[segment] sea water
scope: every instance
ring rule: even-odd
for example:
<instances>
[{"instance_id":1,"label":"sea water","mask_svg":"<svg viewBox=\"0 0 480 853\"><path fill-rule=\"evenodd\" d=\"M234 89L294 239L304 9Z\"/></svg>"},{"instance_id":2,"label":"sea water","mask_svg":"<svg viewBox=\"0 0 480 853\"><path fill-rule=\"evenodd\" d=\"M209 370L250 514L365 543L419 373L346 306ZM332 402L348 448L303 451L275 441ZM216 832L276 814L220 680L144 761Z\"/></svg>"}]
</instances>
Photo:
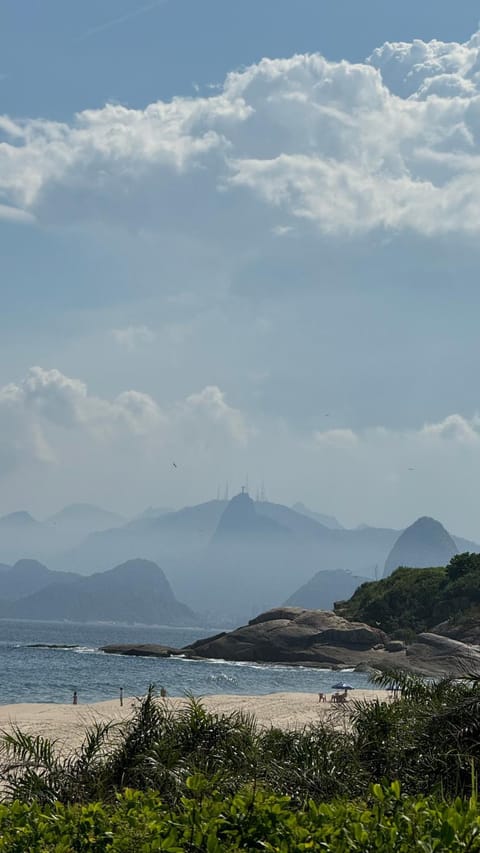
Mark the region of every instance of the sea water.
<instances>
[{"instance_id":1,"label":"sea water","mask_svg":"<svg viewBox=\"0 0 480 853\"><path fill-rule=\"evenodd\" d=\"M122 687L124 696L142 696L150 684L165 688L170 696L221 694L265 694L273 692L308 692L331 691L335 683L345 680L355 688L367 689L373 687L366 675L349 671L336 672L305 667L206 660L194 661L182 658L146 658L105 654L99 650L101 646L120 643L157 643L180 648L195 640L216 633L215 629L132 626L108 624L80 624L76 623L0 620L0 704L24 702L48 702L69 703L76 689L80 703L117 698Z\"/></svg>"}]
</instances>

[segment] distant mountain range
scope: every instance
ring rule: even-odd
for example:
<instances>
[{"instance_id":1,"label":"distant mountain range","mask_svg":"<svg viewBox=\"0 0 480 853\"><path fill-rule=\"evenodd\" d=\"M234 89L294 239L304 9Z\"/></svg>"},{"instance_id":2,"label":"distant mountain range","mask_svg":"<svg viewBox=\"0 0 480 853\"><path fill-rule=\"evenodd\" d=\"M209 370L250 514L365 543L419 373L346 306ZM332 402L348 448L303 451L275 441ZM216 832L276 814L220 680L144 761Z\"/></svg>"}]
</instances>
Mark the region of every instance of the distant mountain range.
<instances>
[{"instance_id":1,"label":"distant mountain range","mask_svg":"<svg viewBox=\"0 0 480 853\"><path fill-rule=\"evenodd\" d=\"M58 572L88 576L125 562L140 559L155 563L162 567L178 599L213 624L229 625L242 622L261 611L294 600L304 607L331 607L332 602L349 597L357 584L381 574L385 565L397 567L398 561L412 565L432 564L428 529L421 526L419 539L410 551L405 549L404 531L364 526L352 530L343 528L335 519L317 514L297 503L295 509L268 501L253 501L247 493L235 496L231 501L214 500L176 511L149 509L133 520L126 521L116 514L86 504L73 504L41 523L24 511L0 518L0 561L10 565L26 557L44 562ZM451 536L444 531L452 544L439 553L447 555L454 548L460 551L480 551L476 543ZM1 579L4 573L0 567L0 600L7 600L12 593L2 594ZM322 523L319 518L328 518L329 524ZM423 556L422 548L427 549L428 557Z\"/></svg>"},{"instance_id":2,"label":"distant mountain range","mask_svg":"<svg viewBox=\"0 0 480 853\"><path fill-rule=\"evenodd\" d=\"M85 577L72 573L56 572L35 561L24 560L0 572L0 617L46 620L97 621L176 625L199 625L200 619L192 610L177 600L163 571L154 562L138 559L129 561L110 570Z\"/></svg>"}]
</instances>

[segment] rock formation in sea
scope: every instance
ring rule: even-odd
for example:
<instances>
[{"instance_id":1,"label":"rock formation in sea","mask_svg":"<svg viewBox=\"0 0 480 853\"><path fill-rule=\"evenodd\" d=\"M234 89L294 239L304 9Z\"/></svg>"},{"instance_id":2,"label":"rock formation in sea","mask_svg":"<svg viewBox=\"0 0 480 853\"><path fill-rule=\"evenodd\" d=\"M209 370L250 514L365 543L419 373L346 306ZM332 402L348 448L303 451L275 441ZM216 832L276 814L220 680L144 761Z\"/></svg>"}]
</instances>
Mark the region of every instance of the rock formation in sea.
<instances>
[{"instance_id":1,"label":"rock formation in sea","mask_svg":"<svg viewBox=\"0 0 480 853\"><path fill-rule=\"evenodd\" d=\"M424 568L448 565L449 560L459 551L453 539L440 522L428 517L421 517L401 533L390 552L385 562L384 577L389 576L394 570L400 566L415 568Z\"/></svg>"},{"instance_id":2,"label":"rock formation in sea","mask_svg":"<svg viewBox=\"0 0 480 853\"><path fill-rule=\"evenodd\" d=\"M193 658L222 659L236 661L291 664L331 668L358 667L359 671L384 670L399 670L432 677L457 676L467 672L480 674L480 653L477 648L431 633L420 634L412 645L408 646L399 640L392 641L380 630L364 623L350 622L329 611L316 611L299 608L284 607L271 610L261 614L246 625L227 633L223 632L212 637L201 639L182 649L173 649L164 647L121 645L105 647L104 651L117 654L166 656L180 654Z\"/></svg>"}]
</instances>

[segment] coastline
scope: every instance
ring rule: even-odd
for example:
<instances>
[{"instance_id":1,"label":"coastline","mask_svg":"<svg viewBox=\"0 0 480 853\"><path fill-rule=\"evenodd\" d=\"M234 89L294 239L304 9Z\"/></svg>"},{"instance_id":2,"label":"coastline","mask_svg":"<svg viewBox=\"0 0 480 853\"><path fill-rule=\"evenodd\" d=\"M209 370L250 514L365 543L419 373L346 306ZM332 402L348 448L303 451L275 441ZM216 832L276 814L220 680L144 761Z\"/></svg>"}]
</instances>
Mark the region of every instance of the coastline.
<instances>
[{"instance_id":1,"label":"coastline","mask_svg":"<svg viewBox=\"0 0 480 853\"><path fill-rule=\"evenodd\" d=\"M118 699L88 704L26 703L0 705L0 731L7 732L16 726L22 731L55 739L60 749L73 749L81 743L86 729L95 722L122 722L131 716L135 701L134 697L125 697L122 708ZM274 726L284 729L294 729L334 717L343 722L348 714L348 704L339 707L330 701L319 703L317 693L272 693L264 695L249 695L223 694L197 697L208 711L227 715L237 711L252 714L260 727ZM376 700L391 701L391 692L384 690L364 690L358 689L351 692L351 699L372 701ZM188 700L182 697L170 697L160 700L173 710L180 710L188 704ZM345 715L337 712L345 710Z\"/></svg>"}]
</instances>

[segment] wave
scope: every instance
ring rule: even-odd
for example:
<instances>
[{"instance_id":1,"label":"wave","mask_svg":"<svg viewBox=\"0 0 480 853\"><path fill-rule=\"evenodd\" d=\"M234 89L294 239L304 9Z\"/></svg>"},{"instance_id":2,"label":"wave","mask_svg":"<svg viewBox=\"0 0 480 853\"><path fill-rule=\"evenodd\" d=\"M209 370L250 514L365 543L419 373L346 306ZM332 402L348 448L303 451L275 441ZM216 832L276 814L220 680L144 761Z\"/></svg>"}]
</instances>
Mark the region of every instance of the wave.
<instances>
[{"instance_id":1,"label":"wave","mask_svg":"<svg viewBox=\"0 0 480 853\"><path fill-rule=\"evenodd\" d=\"M23 646L18 646L16 647L35 648L41 648L55 650L74 650L80 647L76 644L65 644L43 643L30 643Z\"/></svg>"},{"instance_id":2,"label":"wave","mask_svg":"<svg viewBox=\"0 0 480 853\"><path fill-rule=\"evenodd\" d=\"M77 644L46 643L45 643L32 643L24 645L17 645L16 648L43 649L54 651L68 651L81 654L91 654L100 653L97 648L89 646L84 646Z\"/></svg>"}]
</instances>

